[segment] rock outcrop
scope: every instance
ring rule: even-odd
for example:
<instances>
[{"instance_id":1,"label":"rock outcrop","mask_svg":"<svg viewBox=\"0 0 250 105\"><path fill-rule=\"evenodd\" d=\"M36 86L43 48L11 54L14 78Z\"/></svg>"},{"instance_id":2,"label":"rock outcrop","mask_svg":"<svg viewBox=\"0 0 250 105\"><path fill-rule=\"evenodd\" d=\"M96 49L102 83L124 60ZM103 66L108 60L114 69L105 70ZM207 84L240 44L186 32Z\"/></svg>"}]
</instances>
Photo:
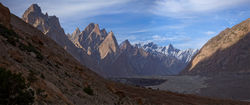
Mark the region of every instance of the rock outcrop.
<instances>
[{"instance_id":1,"label":"rock outcrop","mask_svg":"<svg viewBox=\"0 0 250 105\"><path fill-rule=\"evenodd\" d=\"M66 49L68 48L72 48L73 51L74 46L68 39L60 25L59 20L56 16L48 16L48 14L43 14L40 7L36 4L32 4L25 12L22 16L24 21L32 25L43 32L46 36L47 35L57 42L59 45L64 46L62 47Z\"/></svg>"},{"instance_id":2,"label":"rock outcrop","mask_svg":"<svg viewBox=\"0 0 250 105\"><path fill-rule=\"evenodd\" d=\"M115 37L113 32L111 31L100 45L98 49L99 49L99 51L101 59L103 59L107 57L107 55L113 56L114 57L116 53L117 55L119 48L118 50L118 45Z\"/></svg>"},{"instance_id":3,"label":"rock outcrop","mask_svg":"<svg viewBox=\"0 0 250 105\"><path fill-rule=\"evenodd\" d=\"M93 62L90 57L86 54L86 49L82 48L78 48L73 44L65 33L63 29L60 24L59 19L55 16L50 16L46 13L47 14L43 14L40 7L36 4L32 4L25 12L22 17L22 18L25 22L30 24L38 29L48 36L56 42L68 52L79 61L83 64L88 65L92 65L93 63ZM74 38L77 36L76 34Z\"/></svg>"},{"instance_id":4,"label":"rock outcrop","mask_svg":"<svg viewBox=\"0 0 250 105\"><path fill-rule=\"evenodd\" d=\"M215 73L215 74L228 72L235 72L239 73L250 72L250 54L249 56L250 48L249 44L250 36L250 19L247 19L241 23L231 28L228 28L223 31L213 38L208 41L202 48L199 52L192 60L188 66L182 73L185 74L206 74Z\"/></svg>"},{"instance_id":5,"label":"rock outcrop","mask_svg":"<svg viewBox=\"0 0 250 105\"><path fill-rule=\"evenodd\" d=\"M4 6L0 3L0 12L1 10L0 17L0 24L1 24L6 27L9 28L10 28L10 12L8 8Z\"/></svg>"}]
</instances>

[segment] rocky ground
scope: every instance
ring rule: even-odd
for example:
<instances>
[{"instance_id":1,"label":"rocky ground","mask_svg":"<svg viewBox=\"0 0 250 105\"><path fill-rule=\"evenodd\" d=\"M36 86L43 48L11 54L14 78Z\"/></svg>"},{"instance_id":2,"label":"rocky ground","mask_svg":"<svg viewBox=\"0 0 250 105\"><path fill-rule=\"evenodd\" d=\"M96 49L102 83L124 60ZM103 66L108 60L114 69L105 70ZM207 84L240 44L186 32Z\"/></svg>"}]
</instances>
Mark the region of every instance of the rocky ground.
<instances>
[{"instance_id":1,"label":"rocky ground","mask_svg":"<svg viewBox=\"0 0 250 105\"><path fill-rule=\"evenodd\" d=\"M208 79L207 77L195 76L163 76L165 77L160 77L158 78L165 79L166 79L166 82L163 83L158 85L152 86L147 86L154 89L167 90L180 93L185 93L192 94L199 93L201 88L206 88L207 86L206 82L204 81Z\"/></svg>"},{"instance_id":2,"label":"rocky ground","mask_svg":"<svg viewBox=\"0 0 250 105\"><path fill-rule=\"evenodd\" d=\"M193 75L171 76L158 76L152 77L154 76L148 77L129 77L116 80L116 81L136 86L141 86L141 87L163 90L180 93L189 94L194 94L202 96L214 97L224 99L231 99L236 100L249 101L250 97L250 92L249 87L250 89L250 82L249 84L250 78L249 79L250 74L243 73L245 74L237 73L239 74L226 73L228 74L207 75L207 76L197 75ZM150 84L144 81L146 80L150 80ZM140 82L138 84L138 81L142 81ZM161 80L161 82L158 81Z\"/></svg>"}]
</instances>

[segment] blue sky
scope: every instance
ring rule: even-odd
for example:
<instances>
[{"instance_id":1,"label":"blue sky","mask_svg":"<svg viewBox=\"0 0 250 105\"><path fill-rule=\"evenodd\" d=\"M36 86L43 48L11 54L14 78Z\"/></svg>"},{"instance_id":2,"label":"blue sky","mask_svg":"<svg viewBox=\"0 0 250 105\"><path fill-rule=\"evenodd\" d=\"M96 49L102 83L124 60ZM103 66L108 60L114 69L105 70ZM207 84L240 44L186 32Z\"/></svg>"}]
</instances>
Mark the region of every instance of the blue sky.
<instances>
[{"instance_id":1,"label":"blue sky","mask_svg":"<svg viewBox=\"0 0 250 105\"><path fill-rule=\"evenodd\" d=\"M50 15L56 15L60 20L62 26L66 33L72 33L77 26L82 30L91 22L99 24L101 28L105 28L109 31L113 31L119 43L127 38L131 43L146 42L153 42L163 46L167 45L171 43L177 48L183 49L190 48L200 48L211 38L216 35L221 31L228 27L231 27L250 17L250 0L0 0L1 3L10 8L11 12L21 17L24 12L31 4L36 3L39 5L44 13L46 12Z\"/></svg>"}]
</instances>

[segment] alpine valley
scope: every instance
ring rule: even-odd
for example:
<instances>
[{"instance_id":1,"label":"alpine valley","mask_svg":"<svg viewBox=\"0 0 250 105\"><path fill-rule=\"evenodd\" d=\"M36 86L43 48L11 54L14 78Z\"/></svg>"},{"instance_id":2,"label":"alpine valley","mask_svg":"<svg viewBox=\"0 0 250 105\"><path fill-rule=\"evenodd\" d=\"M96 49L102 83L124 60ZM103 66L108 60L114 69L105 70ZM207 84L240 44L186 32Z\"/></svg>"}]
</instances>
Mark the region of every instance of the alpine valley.
<instances>
[{"instance_id":1,"label":"alpine valley","mask_svg":"<svg viewBox=\"0 0 250 105\"><path fill-rule=\"evenodd\" d=\"M58 17L48 15L48 13L43 13L41 9L37 4L33 4L19 17L11 13L8 7L3 6L1 0L0 8L0 105L250 105L250 77L250 48L249 44L250 36L250 18L232 27L226 29L208 41L200 50L196 49L191 49L181 50L175 47L171 44L164 46L159 46L152 42L147 43L143 42L132 44L127 40L120 43L117 42L115 35L112 31L108 32L104 29L100 29L99 25L94 23L89 23L85 29L76 28L73 33L66 34L62 28Z\"/></svg>"},{"instance_id":2,"label":"alpine valley","mask_svg":"<svg viewBox=\"0 0 250 105\"><path fill-rule=\"evenodd\" d=\"M98 24L91 23L82 31L78 28L71 34L66 34L60 25L59 19L55 16L48 16L48 14L43 14L40 8L37 4L33 4L27 9L23 15L23 20L28 23L32 25L54 40L75 58L83 64L90 68L100 75L107 77L117 77L140 76L167 75L175 75L179 73L188 64L191 59L199 50L187 49L189 50L181 50L174 48L171 44L167 46L160 47L153 43L137 44L133 45L132 46L128 40L126 40L119 45L113 32L108 32L104 29L100 29Z\"/></svg>"}]
</instances>

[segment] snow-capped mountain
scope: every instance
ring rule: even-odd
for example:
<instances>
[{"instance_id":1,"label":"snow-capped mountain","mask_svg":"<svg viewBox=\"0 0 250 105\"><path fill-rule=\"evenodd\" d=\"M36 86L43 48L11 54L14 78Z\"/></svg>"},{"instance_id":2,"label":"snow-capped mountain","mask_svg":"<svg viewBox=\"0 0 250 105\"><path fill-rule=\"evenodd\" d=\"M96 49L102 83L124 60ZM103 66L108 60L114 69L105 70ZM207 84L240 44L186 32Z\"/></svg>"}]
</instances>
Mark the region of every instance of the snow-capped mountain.
<instances>
[{"instance_id":1,"label":"snow-capped mountain","mask_svg":"<svg viewBox=\"0 0 250 105\"><path fill-rule=\"evenodd\" d=\"M148 43L144 43L140 42L140 43L133 45L139 48L143 48L144 50L157 56L171 56L175 57L179 60L180 60L185 63L189 63L187 62L191 61L192 57L198 52L198 49L191 49L181 50L174 47L172 46L174 45L170 44L166 46L158 46L158 45L153 43L153 42Z\"/></svg>"},{"instance_id":2,"label":"snow-capped mountain","mask_svg":"<svg viewBox=\"0 0 250 105\"><path fill-rule=\"evenodd\" d=\"M43 14L39 6L34 5L27 10L23 16L23 20L28 23L32 25L40 30L45 34L50 37L54 40L84 65L91 69L97 73L105 77L115 77L138 76L142 76L175 75L185 68L188 62L194 54L192 50L183 51L175 48L171 45L163 47L158 47L155 43L142 44L138 44L138 47L132 46L128 40L125 41L119 46L113 32L108 32L104 29L100 29L98 24L91 23L84 29L82 31L78 28L71 34L66 35L63 29L60 25L59 19L56 17L51 18L47 14Z\"/></svg>"}]
</instances>

